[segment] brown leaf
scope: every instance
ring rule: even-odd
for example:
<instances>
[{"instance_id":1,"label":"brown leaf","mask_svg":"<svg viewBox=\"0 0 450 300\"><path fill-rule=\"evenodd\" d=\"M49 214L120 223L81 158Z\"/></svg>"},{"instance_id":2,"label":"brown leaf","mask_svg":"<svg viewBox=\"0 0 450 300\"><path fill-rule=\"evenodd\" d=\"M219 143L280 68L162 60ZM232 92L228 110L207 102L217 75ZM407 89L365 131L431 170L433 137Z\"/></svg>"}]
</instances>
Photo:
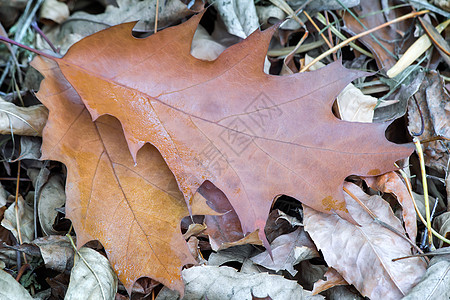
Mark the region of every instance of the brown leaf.
<instances>
[{"instance_id":1,"label":"brown leaf","mask_svg":"<svg viewBox=\"0 0 450 300\"><path fill-rule=\"evenodd\" d=\"M351 221L343 199L342 186L344 178L350 174L377 175L391 170L395 161L410 154L412 148L387 142L384 134L387 124L354 124L339 120L331 113L331 104L338 92L361 73L345 69L338 62L314 72L281 77L268 75L263 72L264 59L273 30L254 33L244 41L227 49L217 60L211 62L195 59L190 53L192 38L201 15L197 15L181 25L161 31L147 38L137 39L131 36L132 23L115 26L87 37L72 47L62 59L56 59L65 77L78 92L94 120L105 113L117 117L121 123L133 158L145 143L151 143L159 150L174 174L187 203L191 204L193 196L203 181L208 180L225 193L240 219L244 234L259 230L259 237L268 245L263 229L273 200L278 194L287 194L322 212L335 212Z\"/></svg>"},{"instance_id":2,"label":"brown leaf","mask_svg":"<svg viewBox=\"0 0 450 300\"><path fill-rule=\"evenodd\" d=\"M417 225L416 214L413 202L406 186L397 173L393 172L391 172L375 177L364 177L364 179L369 186L374 189L380 191L384 193L390 193L394 195L402 206L402 212L403 220L405 224L406 231L411 241L415 241L417 233Z\"/></svg>"},{"instance_id":3,"label":"brown leaf","mask_svg":"<svg viewBox=\"0 0 450 300\"><path fill-rule=\"evenodd\" d=\"M336 269L349 284L353 284L362 295L375 299L401 299L419 281L425 271L425 263L419 258L406 259L393 262L392 259L411 254L411 245L402 238L391 231L374 222L367 212L363 210L357 202L349 196L346 199L348 210L360 226L354 225L336 216L318 212L308 207L304 207L304 218L305 228L317 246L321 250L328 265ZM345 187L362 201L373 212L383 221L399 231L404 232L400 220L396 218L389 206L380 196L370 196L366 194L358 187L351 183L345 183Z\"/></svg>"},{"instance_id":4,"label":"brown leaf","mask_svg":"<svg viewBox=\"0 0 450 300\"><path fill-rule=\"evenodd\" d=\"M129 153L119 124L114 118L106 117L93 123L76 92L66 81L54 62L36 58L32 65L46 76L37 95L50 111L49 120L44 130L43 159L54 159L65 163L68 170L66 192L67 197L66 214L72 221L77 234L78 248L93 239L99 240L104 246L110 261L129 293L135 280L142 276L148 276L173 289L183 291L183 285L180 274L182 265L195 262L181 234L180 227L181 218L189 214L183 199L167 166L156 149L149 145L143 148L137 158L138 165L134 166L133 159ZM194 202L192 209L193 213L206 214L210 210L203 202L198 205Z\"/></svg>"},{"instance_id":5,"label":"brown leaf","mask_svg":"<svg viewBox=\"0 0 450 300\"><path fill-rule=\"evenodd\" d=\"M293 276L295 276L297 272L294 268L295 265L304 260L307 260L315 257L319 257L319 254L314 244L307 233L304 231L303 227L299 227L297 230L291 233L279 236L271 244L271 254L268 250L251 258L253 262L267 268L275 271L284 270L288 271Z\"/></svg>"},{"instance_id":6,"label":"brown leaf","mask_svg":"<svg viewBox=\"0 0 450 300\"><path fill-rule=\"evenodd\" d=\"M315 284L314 282L314 287L312 291L313 295L315 295L333 287L341 285L348 285L347 281L333 268L328 268L328 269L324 275L325 278L326 276L326 280L319 279Z\"/></svg>"},{"instance_id":7,"label":"brown leaf","mask_svg":"<svg viewBox=\"0 0 450 300\"><path fill-rule=\"evenodd\" d=\"M415 95L416 102L412 97L408 104L408 118L409 122L408 127L410 133L418 133L423 132L420 136L421 141L438 136L442 136L450 140L450 97L444 86L443 81L438 72L434 71L430 71L425 75L424 80L418 91ZM439 140L424 144L424 157L426 165L445 174L448 169L448 165L449 155L448 153L449 141L439 141Z\"/></svg>"}]
</instances>

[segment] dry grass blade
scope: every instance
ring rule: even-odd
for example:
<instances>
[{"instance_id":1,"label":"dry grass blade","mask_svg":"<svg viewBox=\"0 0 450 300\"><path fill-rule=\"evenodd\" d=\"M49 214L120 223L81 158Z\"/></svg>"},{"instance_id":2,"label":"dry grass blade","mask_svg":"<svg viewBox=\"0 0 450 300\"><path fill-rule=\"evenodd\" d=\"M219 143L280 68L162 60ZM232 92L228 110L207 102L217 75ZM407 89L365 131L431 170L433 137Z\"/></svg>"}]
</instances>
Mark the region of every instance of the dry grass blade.
<instances>
[{"instance_id":1,"label":"dry grass blade","mask_svg":"<svg viewBox=\"0 0 450 300\"><path fill-rule=\"evenodd\" d=\"M323 53L317 57L311 62L299 71L301 72L305 72L306 71L313 65L317 62L336 51L337 50L347 45L351 42L359 38L369 34L375 31L388 26L394 23L396 23L404 20L422 15L429 12L430 11L427 10L423 11L410 13L385 23L381 25L364 32L363 32L348 39L344 41L332 48Z\"/></svg>"}]
</instances>

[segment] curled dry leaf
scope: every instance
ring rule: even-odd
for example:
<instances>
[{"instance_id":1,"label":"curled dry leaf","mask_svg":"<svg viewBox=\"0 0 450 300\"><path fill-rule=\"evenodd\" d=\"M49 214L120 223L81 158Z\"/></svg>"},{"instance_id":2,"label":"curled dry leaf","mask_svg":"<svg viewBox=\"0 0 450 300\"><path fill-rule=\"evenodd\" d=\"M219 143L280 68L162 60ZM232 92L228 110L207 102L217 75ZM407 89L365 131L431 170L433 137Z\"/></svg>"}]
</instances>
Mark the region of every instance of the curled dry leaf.
<instances>
[{"instance_id":1,"label":"curled dry leaf","mask_svg":"<svg viewBox=\"0 0 450 300\"><path fill-rule=\"evenodd\" d=\"M76 300L80 299L93 300L114 300L118 286L118 279L107 258L91 248L82 247L75 256L74 266L71 271L70 281L64 300Z\"/></svg>"},{"instance_id":2,"label":"curled dry leaf","mask_svg":"<svg viewBox=\"0 0 450 300\"><path fill-rule=\"evenodd\" d=\"M183 270L183 278L186 284L186 293L183 300L196 300L200 299L219 300L230 300L234 299L247 300L252 300L252 295L256 297L264 297L268 296L274 300L289 300L324 299L321 295L312 296L310 291L303 290L301 286L294 281L285 279L284 277L277 275L271 275L267 273L251 274L247 274L241 273L230 267L201 266L197 266ZM177 299L176 292L167 289L163 289L158 296L156 300L170 300Z\"/></svg>"},{"instance_id":3,"label":"curled dry leaf","mask_svg":"<svg viewBox=\"0 0 450 300\"><path fill-rule=\"evenodd\" d=\"M15 105L0 98L0 134L8 135L12 133L16 135L41 136L44 127L48 116L48 110L42 105L38 105L27 107L20 107Z\"/></svg>"},{"instance_id":4,"label":"curled dry leaf","mask_svg":"<svg viewBox=\"0 0 450 300\"><path fill-rule=\"evenodd\" d=\"M351 214L360 226L352 224L334 215L329 215L315 211L308 207L304 207L304 218L305 228L317 246L321 250L328 265L336 269L349 284L353 284L362 295L375 299L398 299L406 295L409 291L420 279L425 272L425 263L419 258L397 261L393 262L392 259L404 256L411 255L411 245L401 237L373 221L366 211L354 200L350 196L346 196L347 208ZM387 202L379 196L370 196L366 194L358 187L351 183L345 183L345 187L358 198L374 213L384 222L401 232L404 230L399 219L395 217Z\"/></svg>"},{"instance_id":5,"label":"curled dry leaf","mask_svg":"<svg viewBox=\"0 0 450 300\"><path fill-rule=\"evenodd\" d=\"M74 250L67 236L50 235L50 236L43 237L33 240L32 243L39 247L40 252L45 264L46 268L52 269L61 273L71 269L73 265Z\"/></svg>"},{"instance_id":6,"label":"curled dry leaf","mask_svg":"<svg viewBox=\"0 0 450 300\"><path fill-rule=\"evenodd\" d=\"M25 288L11 276L11 275L0 268L0 299L17 300L31 300L33 299Z\"/></svg>"},{"instance_id":7,"label":"curled dry leaf","mask_svg":"<svg viewBox=\"0 0 450 300\"><path fill-rule=\"evenodd\" d=\"M354 122L362 122L371 123L373 119L374 113L374 109L377 104L378 99L368 95L363 94L360 89L356 88L353 84L348 84L344 89L339 95L337 99L339 105L338 106L340 115L343 120Z\"/></svg>"},{"instance_id":8,"label":"curled dry leaf","mask_svg":"<svg viewBox=\"0 0 450 300\"><path fill-rule=\"evenodd\" d=\"M194 194L204 181L208 180L225 193L240 219L244 234L259 230L259 237L268 246L264 233L264 227L273 199L280 194L289 195L320 211L329 213L333 211L351 221L342 196L342 182L349 174L376 175L392 170L394 161L410 155L412 147L387 142L384 133L388 124L354 124L336 119L331 110L331 104L339 91L362 73L343 68L339 61L317 71L287 76L271 76L263 72L264 61L273 30L257 31L244 41L229 48L213 62L198 60L190 55L192 38L202 15L197 15L181 25L164 30L145 39L136 39L131 35L132 23L115 26L87 37L72 47L62 59L55 59L64 75L80 96L94 120L106 113L120 119L132 157L136 159L138 151L147 143L153 144L161 153L174 175L187 203L191 205ZM180 72L180 65L189 67L189 72Z\"/></svg>"},{"instance_id":9,"label":"curled dry leaf","mask_svg":"<svg viewBox=\"0 0 450 300\"><path fill-rule=\"evenodd\" d=\"M182 266L188 263L196 264L181 233L180 224L181 219L189 214L182 196L170 171L157 150L149 145L142 149L137 158L138 165L134 166L133 160L128 151L120 126L114 118L109 117L93 122L74 89L66 81L54 62L37 57L32 65L46 76L37 96L50 109L49 120L45 128L42 150L43 159L52 159L62 161L68 169L66 191L67 198L66 215L72 220L77 236L77 245L81 246L93 239L99 240L105 248L111 264L129 293L134 283L139 277L148 276L173 289L184 291L180 272ZM204 198L194 198L192 213L207 214L212 211L204 202Z\"/></svg>"},{"instance_id":10,"label":"curled dry leaf","mask_svg":"<svg viewBox=\"0 0 450 300\"><path fill-rule=\"evenodd\" d=\"M60 233L52 228L58 213L57 209L63 207L66 201L64 182L64 178L60 175L56 174L47 179L38 190L38 211L39 221L44 234L47 235L58 234ZM39 178L40 170L36 169L29 169L27 172L35 187Z\"/></svg>"},{"instance_id":11,"label":"curled dry leaf","mask_svg":"<svg viewBox=\"0 0 450 300\"><path fill-rule=\"evenodd\" d=\"M402 212L403 220L405 223L405 228L408 235L411 241L415 241L417 233L417 225L416 212L414 206L413 200L411 197L405 184L397 173L393 172L391 172L375 177L364 177L364 179L369 186L374 189L380 191L384 193L391 193L395 196L402 207Z\"/></svg>"},{"instance_id":12,"label":"curled dry leaf","mask_svg":"<svg viewBox=\"0 0 450 300\"><path fill-rule=\"evenodd\" d=\"M431 260L431 261L427 271L422 279L408 294L403 300L413 300L420 299L427 300L442 299L446 299L450 298L450 261L448 258L436 257Z\"/></svg>"},{"instance_id":13,"label":"curled dry leaf","mask_svg":"<svg viewBox=\"0 0 450 300\"><path fill-rule=\"evenodd\" d=\"M323 276L327 279L325 280L321 279L314 283L314 286L312 292L315 295L333 287L341 285L348 285L347 281L333 268L328 268L328 269L324 275Z\"/></svg>"},{"instance_id":14,"label":"curled dry leaf","mask_svg":"<svg viewBox=\"0 0 450 300\"><path fill-rule=\"evenodd\" d=\"M4 217L1 223L2 226L12 232L17 241L21 241L25 243L28 243L34 239L34 219L33 208L28 205L24 200L22 196L19 195L18 200L18 217L20 225L21 240L19 237L16 214L15 203L11 204L8 208L4 213Z\"/></svg>"},{"instance_id":15,"label":"curled dry leaf","mask_svg":"<svg viewBox=\"0 0 450 300\"><path fill-rule=\"evenodd\" d=\"M68 7L66 3L55 0L45 0L42 4L41 8L40 9L40 18L42 19L54 21L56 23L60 24L64 22L69 16L70 12Z\"/></svg>"},{"instance_id":16,"label":"curled dry leaf","mask_svg":"<svg viewBox=\"0 0 450 300\"><path fill-rule=\"evenodd\" d=\"M251 258L253 262L264 267L275 271L284 270L288 271L293 276L295 276L297 272L294 268L295 265L304 260L306 260L320 256L314 244L311 240L308 234L304 231L303 227L300 227L292 233L282 235L276 238L271 244L271 254L268 250Z\"/></svg>"}]
</instances>

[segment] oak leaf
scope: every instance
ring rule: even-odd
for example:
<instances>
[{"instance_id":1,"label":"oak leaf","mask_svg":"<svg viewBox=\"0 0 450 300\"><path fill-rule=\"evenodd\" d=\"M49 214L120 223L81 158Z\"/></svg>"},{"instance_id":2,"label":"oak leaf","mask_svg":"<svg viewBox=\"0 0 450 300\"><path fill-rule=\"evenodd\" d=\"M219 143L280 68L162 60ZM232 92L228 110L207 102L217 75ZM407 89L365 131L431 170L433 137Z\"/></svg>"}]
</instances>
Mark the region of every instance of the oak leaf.
<instances>
[{"instance_id":1,"label":"oak leaf","mask_svg":"<svg viewBox=\"0 0 450 300\"><path fill-rule=\"evenodd\" d=\"M259 230L260 239L268 246L264 233L264 225L273 200L279 193L288 195L321 212L334 212L351 221L342 193L343 179L349 175L377 175L393 169L393 162L410 154L411 147L389 143L383 135L388 124L354 124L337 119L332 113L331 106L338 92L362 73L345 69L339 61L314 72L280 77L263 73L264 61L273 30L257 31L242 42L227 49L214 61L203 61L190 56L191 42L201 14L178 26L169 28L143 39L134 38L131 33L134 23L121 24L89 36L72 46L64 57L56 60L64 76L76 90L94 120L105 114L114 116L121 122L130 151L136 161L138 150L150 142L159 150L174 175L187 203L191 204L194 195L201 184L207 179L225 193L239 217L244 234Z\"/></svg>"},{"instance_id":2,"label":"oak leaf","mask_svg":"<svg viewBox=\"0 0 450 300\"><path fill-rule=\"evenodd\" d=\"M128 150L121 128L116 119L106 115L94 123L76 92L66 80L54 62L38 57L31 64L45 76L37 96L49 110L49 119L43 132L42 159L49 159L61 161L67 166L66 205L66 215L72 220L77 236L78 248L91 240L99 240L106 250L110 263L129 293L138 277L148 276L181 293L184 288L181 276L181 269L184 264L196 264L181 233L180 224L181 219L189 214L181 193L178 189L174 178L158 151L153 146L148 145L142 149L137 157L138 166L134 166L133 160ZM196 197L192 209L193 214L207 214L212 212L201 197Z\"/></svg>"}]
</instances>

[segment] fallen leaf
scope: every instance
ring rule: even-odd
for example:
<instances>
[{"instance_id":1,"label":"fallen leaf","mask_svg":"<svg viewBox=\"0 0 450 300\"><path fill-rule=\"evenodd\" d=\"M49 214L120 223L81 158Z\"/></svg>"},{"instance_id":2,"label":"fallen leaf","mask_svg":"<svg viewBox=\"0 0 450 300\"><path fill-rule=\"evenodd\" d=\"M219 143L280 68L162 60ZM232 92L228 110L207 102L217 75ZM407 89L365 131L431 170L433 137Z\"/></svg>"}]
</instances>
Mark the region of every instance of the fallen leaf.
<instances>
[{"instance_id":1,"label":"fallen leaf","mask_svg":"<svg viewBox=\"0 0 450 300\"><path fill-rule=\"evenodd\" d=\"M446 237L444 238L450 239L450 212L445 212L434 219L433 223L433 227L438 231L440 235ZM442 247L448 247L449 245L441 240L439 240L439 248Z\"/></svg>"},{"instance_id":2,"label":"fallen leaf","mask_svg":"<svg viewBox=\"0 0 450 300\"><path fill-rule=\"evenodd\" d=\"M378 99L369 95L365 95L357 88L352 84L348 84L344 89L339 95L337 99L340 115L343 120L354 122L360 122L371 123L373 119L374 111L375 106L377 105Z\"/></svg>"},{"instance_id":3,"label":"fallen leaf","mask_svg":"<svg viewBox=\"0 0 450 300\"><path fill-rule=\"evenodd\" d=\"M15 105L0 98L0 134L10 135L12 133L15 135L19 135L40 136L47 120L48 112L46 108L42 105L38 105L27 107L20 107Z\"/></svg>"},{"instance_id":4,"label":"fallen leaf","mask_svg":"<svg viewBox=\"0 0 450 300\"><path fill-rule=\"evenodd\" d=\"M18 282L8 273L1 269L0 270L0 299L17 300L31 300L33 299L25 288Z\"/></svg>"},{"instance_id":5,"label":"fallen leaf","mask_svg":"<svg viewBox=\"0 0 450 300\"><path fill-rule=\"evenodd\" d=\"M319 295L314 296L308 291L304 290L294 281L286 279L279 275L271 275L267 273L251 274L247 274L241 273L230 267L201 266L197 266L183 270L183 278L186 284L186 293L182 300L196 300L200 299L217 300L229 300L233 299L248 300L252 300L252 295L260 298L269 296L274 300L285 300L290 299L294 300L311 299L325 299ZM172 300L177 299L177 293L164 288L158 295L157 300Z\"/></svg>"},{"instance_id":6,"label":"fallen leaf","mask_svg":"<svg viewBox=\"0 0 450 300\"><path fill-rule=\"evenodd\" d=\"M384 193L390 193L394 195L402 207L402 212L403 220L405 223L405 228L411 241L415 241L417 233L417 225L416 212L414 206L413 200L411 197L405 184L397 173L393 172L388 173L374 177L364 177L364 179L369 186L374 189L380 191Z\"/></svg>"},{"instance_id":7,"label":"fallen leaf","mask_svg":"<svg viewBox=\"0 0 450 300\"><path fill-rule=\"evenodd\" d=\"M33 240L32 243L39 247L40 252L45 264L46 268L52 269L61 273L67 271L71 269L73 265L74 250L67 236L50 235L52 236L43 237Z\"/></svg>"},{"instance_id":8,"label":"fallen leaf","mask_svg":"<svg viewBox=\"0 0 450 300\"><path fill-rule=\"evenodd\" d=\"M195 58L211 61L215 60L226 48L218 42L215 41L203 27L203 26L199 25L194 35L192 42L191 52L192 56L197 57Z\"/></svg>"},{"instance_id":9,"label":"fallen leaf","mask_svg":"<svg viewBox=\"0 0 450 300\"><path fill-rule=\"evenodd\" d=\"M229 48L213 62L202 61L190 56L191 41L201 15L197 15L181 25L164 30L145 39L136 39L131 36L132 23L115 26L85 38L70 49L63 59L56 59L65 77L78 92L94 120L105 113L117 117L121 122L132 157L136 158L138 150L147 143L152 143L160 152L174 174L187 204L191 204L194 194L204 181L208 180L224 192L238 215L245 234L259 230L259 237L268 246L263 229L273 200L279 194L289 195L320 211L337 213L350 221L342 193L343 179L351 174L364 175L377 175L393 169L393 162L410 154L412 147L388 142L383 134L388 124L354 124L339 120L331 113L331 104L338 92L361 73L344 69L338 61L317 71L287 76L270 76L263 72L264 59L273 30L256 32L244 41ZM189 69L188 73L180 73L180 65Z\"/></svg>"},{"instance_id":10,"label":"fallen leaf","mask_svg":"<svg viewBox=\"0 0 450 300\"><path fill-rule=\"evenodd\" d=\"M66 3L55 0L45 0L42 4L42 5L40 9L40 18L42 19L54 21L55 23L60 24L64 22L69 16L70 12L68 7Z\"/></svg>"},{"instance_id":11,"label":"fallen leaf","mask_svg":"<svg viewBox=\"0 0 450 300\"><path fill-rule=\"evenodd\" d=\"M181 233L180 224L181 219L189 214L172 174L156 149L148 144L137 156L138 165L134 166L133 160L127 148L120 125L114 118L106 117L93 123L76 92L66 81L54 62L36 58L32 65L46 76L37 95L50 111L49 120L45 128L42 148L43 158L61 161L67 166L66 202L66 216L72 220L77 236L77 245L80 247L89 241L95 239L101 242L105 249L111 264L118 274L119 278L130 293L134 282L140 277L148 276L171 288L182 292L181 267L188 263L196 264ZM193 201L192 213L205 214L212 212L202 198L198 198L202 202Z\"/></svg>"},{"instance_id":12,"label":"fallen leaf","mask_svg":"<svg viewBox=\"0 0 450 300\"><path fill-rule=\"evenodd\" d=\"M208 264L212 266L220 266L225 263L233 261L243 263L251 257L255 252L259 253L253 246L246 244L222 250L220 250L216 253L211 253L208 259Z\"/></svg>"},{"instance_id":13,"label":"fallen leaf","mask_svg":"<svg viewBox=\"0 0 450 300\"><path fill-rule=\"evenodd\" d=\"M118 279L107 258L91 248L82 247L75 256L74 266L71 271L70 281L64 300L71 300L84 299L93 300L101 299L104 300L113 300L117 291L118 285Z\"/></svg>"},{"instance_id":14,"label":"fallen leaf","mask_svg":"<svg viewBox=\"0 0 450 300\"><path fill-rule=\"evenodd\" d=\"M21 241L27 243L34 239L34 217L33 208L28 205L24 200L22 196L19 195L18 200L18 218L16 217L15 203L11 204L8 208L4 213L4 217L0 224L7 229L13 234L17 241ZM20 226L21 240L19 237L17 224L17 220L19 219Z\"/></svg>"},{"instance_id":15,"label":"fallen leaf","mask_svg":"<svg viewBox=\"0 0 450 300\"><path fill-rule=\"evenodd\" d=\"M450 139L450 96L444 86L443 81L438 72L434 71L429 71L426 75L419 90L415 95L416 102L413 98L408 104L408 129L411 134L423 132L420 136L421 140L429 139L437 136L441 136ZM424 154L425 164L445 174L448 168L448 163L449 159L448 148L450 144L448 141L441 141L437 140L424 144ZM422 125L422 119L424 124Z\"/></svg>"},{"instance_id":16,"label":"fallen leaf","mask_svg":"<svg viewBox=\"0 0 450 300\"><path fill-rule=\"evenodd\" d=\"M256 11L255 3L253 1L239 0L233 1L214 1L213 5L218 12L221 19L224 23L227 28L228 32L241 38L245 38L249 36L252 32L259 28L258 17Z\"/></svg>"},{"instance_id":17,"label":"fallen leaf","mask_svg":"<svg viewBox=\"0 0 450 300\"><path fill-rule=\"evenodd\" d=\"M425 300L442 299L448 299L450 296L450 262L447 258L443 258L437 257L432 259L426 273L425 274L422 279L402 300L410 300L421 299Z\"/></svg>"},{"instance_id":18,"label":"fallen leaf","mask_svg":"<svg viewBox=\"0 0 450 300\"><path fill-rule=\"evenodd\" d=\"M331 288L336 286L343 285L348 285L347 281L333 268L328 268L328 269L324 275L325 278L326 276L326 280L322 280L322 279L318 280L314 285L312 292L315 295Z\"/></svg>"},{"instance_id":19,"label":"fallen leaf","mask_svg":"<svg viewBox=\"0 0 450 300\"><path fill-rule=\"evenodd\" d=\"M304 207L304 218L305 228L317 246L321 250L328 265L336 269L349 284L353 284L362 295L375 299L398 299L406 295L419 280L425 272L425 263L419 258L397 261L393 262L392 259L404 256L411 255L411 245L402 238L384 227L373 221L366 211L354 200L350 196L346 196L347 208L351 214L360 226L352 224L334 215L329 215L315 211L308 207ZM365 204L381 220L401 232L404 230L399 219L395 217L387 202L379 196L370 196L366 194L358 187L351 183L345 183L345 187Z\"/></svg>"},{"instance_id":20,"label":"fallen leaf","mask_svg":"<svg viewBox=\"0 0 450 300\"><path fill-rule=\"evenodd\" d=\"M38 199L38 212L39 220L42 230L45 235L59 234L60 232L56 231L53 227L58 214L57 208L63 207L66 202L66 198L64 184L64 179L61 175L55 174L45 182L39 190ZM33 169L29 169L27 172L35 187L41 170Z\"/></svg>"},{"instance_id":21,"label":"fallen leaf","mask_svg":"<svg viewBox=\"0 0 450 300\"><path fill-rule=\"evenodd\" d=\"M21 160L26 159L39 160L41 155L40 149L41 147L42 139L38 137L30 136L21 136L20 141L20 152L19 159Z\"/></svg>"},{"instance_id":22,"label":"fallen leaf","mask_svg":"<svg viewBox=\"0 0 450 300\"><path fill-rule=\"evenodd\" d=\"M293 276L295 276L297 272L294 268L295 265L304 260L306 260L320 256L314 244L307 233L304 231L303 227L299 227L297 230L291 233L279 236L271 244L271 254L268 250L251 258L253 262L264 267L275 271L284 270L288 271Z\"/></svg>"}]
</instances>

